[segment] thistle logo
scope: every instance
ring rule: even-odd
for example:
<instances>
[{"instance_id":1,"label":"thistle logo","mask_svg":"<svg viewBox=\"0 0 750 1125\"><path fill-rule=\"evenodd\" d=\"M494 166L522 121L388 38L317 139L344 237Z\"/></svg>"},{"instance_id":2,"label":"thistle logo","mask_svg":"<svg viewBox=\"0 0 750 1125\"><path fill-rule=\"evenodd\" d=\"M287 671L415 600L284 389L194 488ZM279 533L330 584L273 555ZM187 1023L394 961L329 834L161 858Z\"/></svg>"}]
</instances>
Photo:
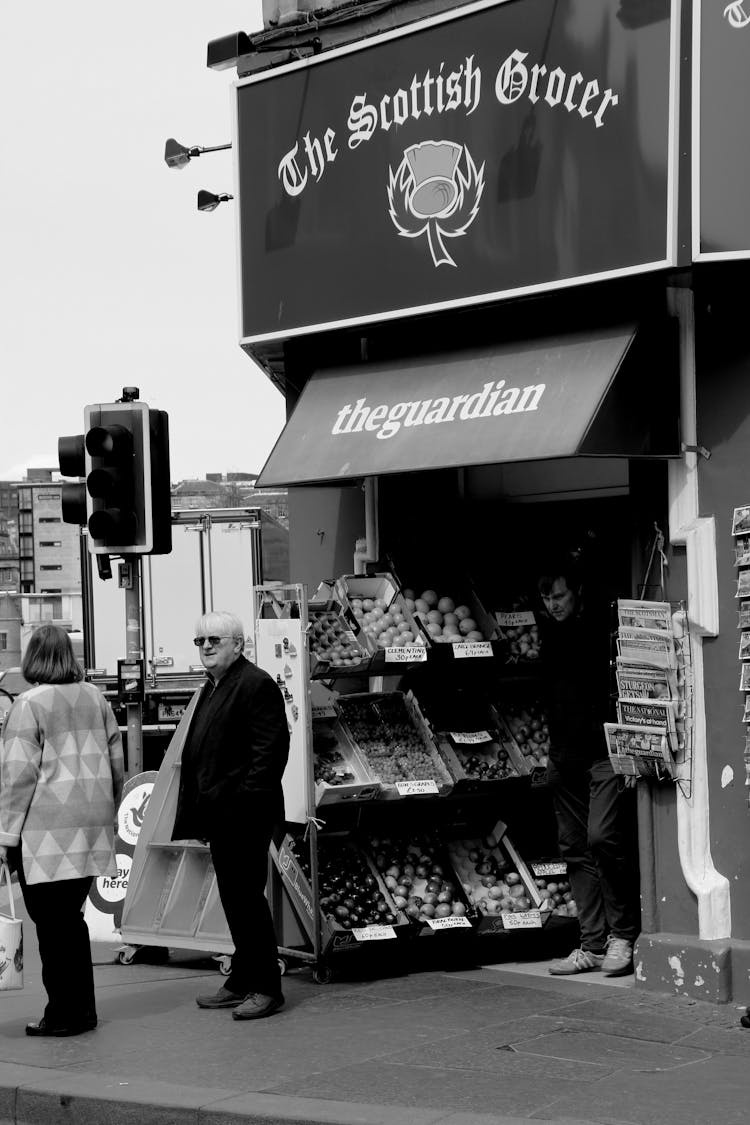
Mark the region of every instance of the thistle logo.
<instances>
[{"instance_id":1,"label":"thistle logo","mask_svg":"<svg viewBox=\"0 0 750 1125\"><path fill-rule=\"evenodd\" d=\"M390 216L400 235L411 239L426 234L434 266L447 264L455 267L456 263L447 250L443 239L463 236L476 216L484 188L484 163L478 170L467 147L448 141L428 141L408 147L395 171L389 166L388 195Z\"/></svg>"}]
</instances>

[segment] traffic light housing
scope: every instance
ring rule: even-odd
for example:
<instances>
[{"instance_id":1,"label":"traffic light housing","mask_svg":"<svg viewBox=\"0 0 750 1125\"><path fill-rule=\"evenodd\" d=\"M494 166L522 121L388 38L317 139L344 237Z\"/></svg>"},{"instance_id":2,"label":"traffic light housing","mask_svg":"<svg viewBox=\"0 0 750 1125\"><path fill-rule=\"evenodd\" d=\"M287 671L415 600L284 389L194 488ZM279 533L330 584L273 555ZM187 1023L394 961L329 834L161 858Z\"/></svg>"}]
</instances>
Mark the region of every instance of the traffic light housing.
<instances>
[{"instance_id":1,"label":"traffic light housing","mask_svg":"<svg viewBox=\"0 0 750 1125\"><path fill-rule=\"evenodd\" d=\"M63 484L63 521L88 526L88 549L94 555L165 554L171 552L171 503L167 414L137 400L85 406L84 415L86 431L84 435L60 438L58 444L61 474L85 477L85 484Z\"/></svg>"}]
</instances>

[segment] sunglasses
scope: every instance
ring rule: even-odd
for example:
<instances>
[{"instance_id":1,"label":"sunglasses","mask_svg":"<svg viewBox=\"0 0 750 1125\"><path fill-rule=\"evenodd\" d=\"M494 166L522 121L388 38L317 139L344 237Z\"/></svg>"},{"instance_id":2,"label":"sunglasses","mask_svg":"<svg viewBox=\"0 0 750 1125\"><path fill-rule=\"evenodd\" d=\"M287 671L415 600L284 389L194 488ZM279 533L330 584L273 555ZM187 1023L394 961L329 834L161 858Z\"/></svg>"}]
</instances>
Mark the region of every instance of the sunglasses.
<instances>
[{"instance_id":1,"label":"sunglasses","mask_svg":"<svg viewBox=\"0 0 750 1125\"><path fill-rule=\"evenodd\" d=\"M231 639L227 636L218 636L213 635L209 636L197 636L193 638L193 642L196 647L202 648L207 641L210 647L217 647L223 639Z\"/></svg>"}]
</instances>

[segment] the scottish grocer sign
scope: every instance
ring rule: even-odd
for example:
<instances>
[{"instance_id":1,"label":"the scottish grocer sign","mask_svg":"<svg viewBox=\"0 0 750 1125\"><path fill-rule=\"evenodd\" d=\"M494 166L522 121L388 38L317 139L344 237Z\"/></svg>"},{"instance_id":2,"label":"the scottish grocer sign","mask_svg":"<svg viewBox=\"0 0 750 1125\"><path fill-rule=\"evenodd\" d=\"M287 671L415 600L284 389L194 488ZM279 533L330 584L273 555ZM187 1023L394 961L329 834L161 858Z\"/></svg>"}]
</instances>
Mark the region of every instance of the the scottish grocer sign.
<instances>
[{"instance_id":1,"label":"the scottish grocer sign","mask_svg":"<svg viewBox=\"0 0 750 1125\"><path fill-rule=\"evenodd\" d=\"M717 259L750 258L750 208L748 204L748 185L750 174L750 0L695 0L694 18L693 177L693 255L695 259Z\"/></svg>"},{"instance_id":2,"label":"the scottish grocer sign","mask_svg":"<svg viewBox=\"0 0 750 1125\"><path fill-rule=\"evenodd\" d=\"M243 340L247 343L285 337L336 325L363 323L482 301L673 264L674 18L665 15L634 27L623 17L621 0L509 0L472 5L402 30L238 82L235 146L239 189Z\"/></svg>"}]
</instances>

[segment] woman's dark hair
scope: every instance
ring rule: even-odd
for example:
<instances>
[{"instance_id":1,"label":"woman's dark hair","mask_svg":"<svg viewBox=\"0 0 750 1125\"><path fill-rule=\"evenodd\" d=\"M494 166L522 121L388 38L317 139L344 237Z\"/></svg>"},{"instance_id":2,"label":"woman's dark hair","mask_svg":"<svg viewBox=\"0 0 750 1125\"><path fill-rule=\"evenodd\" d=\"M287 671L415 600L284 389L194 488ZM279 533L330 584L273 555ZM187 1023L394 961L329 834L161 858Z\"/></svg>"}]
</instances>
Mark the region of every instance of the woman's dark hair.
<instances>
[{"instance_id":1,"label":"woman's dark hair","mask_svg":"<svg viewBox=\"0 0 750 1125\"><path fill-rule=\"evenodd\" d=\"M31 684L58 684L78 682L83 679L83 672L75 657L74 651L68 634L58 626L47 624L36 629L30 639L21 667L24 678Z\"/></svg>"}]
</instances>

